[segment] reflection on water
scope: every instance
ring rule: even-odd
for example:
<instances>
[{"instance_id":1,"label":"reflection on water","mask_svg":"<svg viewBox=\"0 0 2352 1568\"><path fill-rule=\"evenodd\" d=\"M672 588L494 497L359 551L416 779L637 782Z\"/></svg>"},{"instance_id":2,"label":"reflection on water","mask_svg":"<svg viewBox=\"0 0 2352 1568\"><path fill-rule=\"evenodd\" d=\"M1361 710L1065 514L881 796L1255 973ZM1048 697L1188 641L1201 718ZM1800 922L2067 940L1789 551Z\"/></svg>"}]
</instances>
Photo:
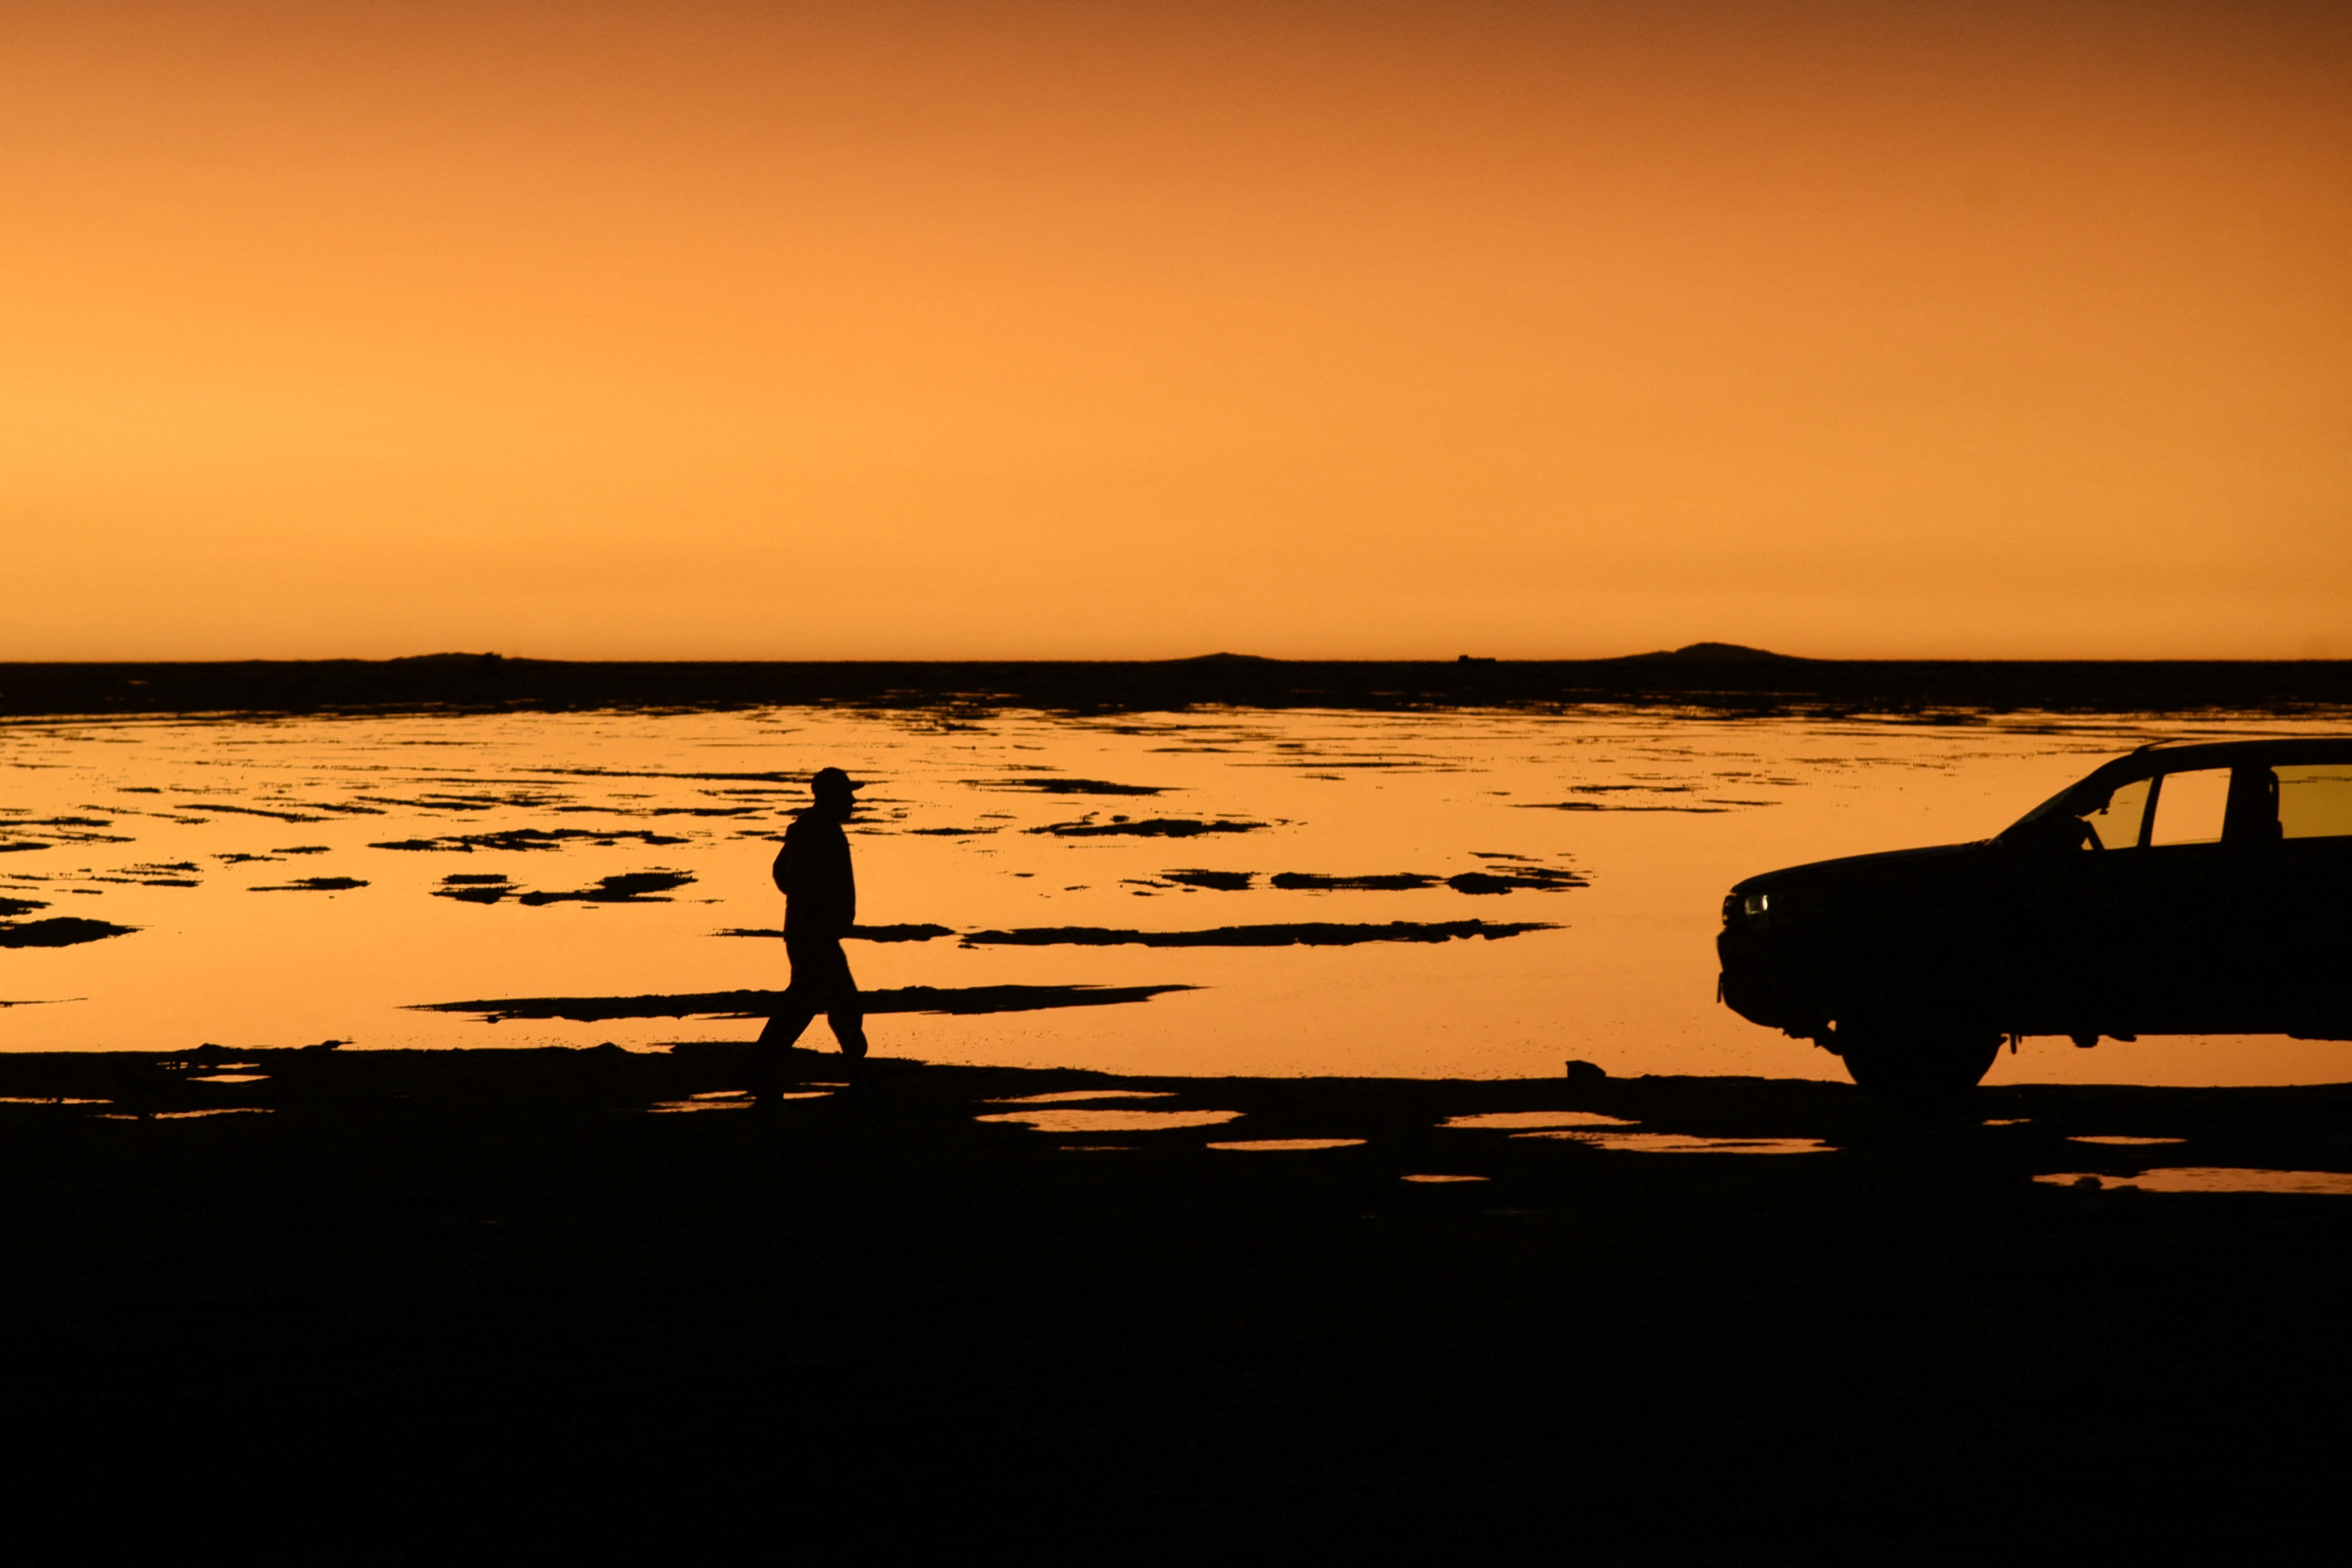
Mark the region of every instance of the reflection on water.
<instances>
[{"instance_id":1,"label":"reflection on water","mask_svg":"<svg viewBox=\"0 0 2352 1568\"><path fill-rule=\"evenodd\" d=\"M1006 1105L1045 1104L1102 1100L1172 1098L1175 1091L1152 1091L1108 1089L1060 1091L992 1100L985 1103Z\"/></svg>"},{"instance_id":2,"label":"reflection on water","mask_svg":"<svg viewBox=\"0 0 2352 1568\"><path fill-rule=\"evenodd\" d=\"M2119 1135L2072 1135L2066 1141L2087 1144L2128 1146L2176 1144L2185 1142L2185 1138L2173 1137Z\"/></svg>"},{"instance_id":3,"label":"reflection on water","mask_svg":"<svg viewBox=\"0 0 2352 1568\"><path fill-rule=\"evenodd\" d=\"M1713 939L1723 890L1745 875L1810 859L1990 835L2109 754L2190 727L2120 720L1970 719L1931 724L1794 718L1717 720L1593 708L1549 712L1205 712L1081 719L1014 712L968 718L817 710L0 724L0 1041L12 1050L284 1047L332 1037L369 1047L624 1046L749 1037L721 1000L782 986L782 943L737 934L775 930L772 847L820 764L870 779L853 833L867 939L849 948L861 984L928 1003L872 1023L878 1054L1154 1075L1554 1076L1578 1058L1625 1077L1648 1072L1842 1078L1834 1058L1744 1022L1715 1003ZM2145 1039L2084 1052L2041 1040L1996 1065L1992 1081L2314 1082L2352 1078L2352 1054L2326 1042ZM467 997L670 1000L679 1010L570 1007L574 1016L411 1009ZM2198 735L2319 731L2318 721L2200 724Z\"/></svg>"},{"instance_id":4,"label":"reflection on water","mask_svg":"<svg viewBox=\"0 0 2352 1568\"><path fill-rule=\"evenodd\" d=\"M1623 1119L1583 1111L1511 1111L1460 1115L1448 1118L1441 1124L1447 1128L1512 1130L1548 1128L1599 1127L1622 1127L1635 1124Z\"/></svg>"},{"instance_id":5,"label":"reflection on water","mask_svg":"<svg viewBox=\"0 0 2352 1568\"><path fill-rule=\"evenodd\" d=\"M1788 1154L1833 1152L1833 1146L1820 1140L1799 1138L1719 1138L1661 1132L1624 1132L1559 1131L1539 1131L1513 1134L1520 1138L1571 1140L1611 1150L1660 1153L1688 1153Z\"/></svg>"},{"instance_id":6,"label":"reflection on water","mask_svg":"<svg viewBox=\"0 0 2352 1568\"><path fill-rule=\"evenodd\" d=\"M755 1102L748 1090L730 1089L694 1094L680 1100L657 1102L647 1108L653 1113L668 1113L751 1109ZM830 1089L819 1088L774 1094L769 1097L776 1100L799 1100L829 1098Z\"/></svg>"},{"instance_id":7,"label":"reflection on water","mask_svg":"<svg viewBox=\"0 0 2352 1568\"><path fill-rule=\"evenodd\" d=\"M1042 1109L1033 1110L980 1115L976 1120L985 1122L1005 1122L1024 1124L1045 1132L1112 1132L1161 1131L1217 1125L1238 1119L1242 1112L1223 1110L1181 1111L1178 1110Z\"/></svg>"},{"instance_id":8,"label":"reflection on water","mask_svg":"<svg viewBox=\"0 0 2352 1568\"><path fill-rule=\"evenodd\" d=\"M2095 1189L2105 1185L2158 1193L2223 1193L2352 1194L2352 1173L2286 1171L2215 1167L2171 1167L2150 1170L2127 1178L2105 1177L2086 1173L2061 1173L2034 1176L2033 1180L2042 1184Z\"/></svg>"},{"instance_id":9,"label":"reflection on water","mask_svg":"<svg viewBox=\"0 0 2352 1568\"><path fill-rule=\"evenodd\" d=\"M1360 1146L1367 1140L1348 1138L1328 1138L1325 1139L1269 1139L1208 1142L1205 1147L1213 1150L1238 1152L1300 1152Z\"/></svg>"},{"instance_id":10,"label":"reflection on water","mask_svg":"<svg viewBox=\"0 0 2352 1568\"><path fill-rule=\"evenodd\" d=\"M1465 1174L1413 1173L1404 1175L1399 1178L1404 1182L1417 1184L1448 1184L1486 1182L1491 1178L1483 1175Z\"/></svg>"}]
</instances>

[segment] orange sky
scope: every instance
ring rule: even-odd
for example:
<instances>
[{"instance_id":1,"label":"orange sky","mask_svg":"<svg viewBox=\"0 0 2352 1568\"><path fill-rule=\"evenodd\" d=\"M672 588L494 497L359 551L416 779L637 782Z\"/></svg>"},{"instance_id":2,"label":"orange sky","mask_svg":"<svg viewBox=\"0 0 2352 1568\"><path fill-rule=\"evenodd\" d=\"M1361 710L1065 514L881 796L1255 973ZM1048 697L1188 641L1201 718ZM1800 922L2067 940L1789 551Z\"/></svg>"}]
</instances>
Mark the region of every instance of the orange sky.
<instances>
[{"instance_id":1,"label":"orange sky","mask_svg":"<svg viewBox=\"0 0 2352 1568\"><path fill-rule=\"evenodd\" d=\"M1720 638L1829 657L2352 657L2352 8L2332 5L1331 3L842 4L8 4L0 6L0 507L9 578L0 658L383 656L457 647L563 657L1587 656Z\"/></svg>"}]
</instances>

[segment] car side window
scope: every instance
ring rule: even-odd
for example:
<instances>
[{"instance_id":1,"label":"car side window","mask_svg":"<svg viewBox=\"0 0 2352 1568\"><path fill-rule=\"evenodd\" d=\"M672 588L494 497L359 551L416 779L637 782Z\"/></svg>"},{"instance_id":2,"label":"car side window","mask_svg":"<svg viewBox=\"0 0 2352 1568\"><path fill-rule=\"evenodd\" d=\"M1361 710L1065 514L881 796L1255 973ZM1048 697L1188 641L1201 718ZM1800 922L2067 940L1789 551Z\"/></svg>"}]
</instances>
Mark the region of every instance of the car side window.
<instances>
[{"instance_id":1,"label":"car side window","mask_svg":"<svg viewBox=\"0 0 2352 1568\"><path fill-rule=\"evenodd\" d=\"M2352 763L2290 764L2277 767L2280 837L2287 839L2345 837L2352 836Z\"/></svg>"},{"instance_id":2,"label":"car side window","mask_svg":"<svg viewBox=\"0 0 2352 1568\"><path fill-rule=\"evenodd\" d=\"M2154 825L2147 842L2156 846L2220 842L2223 835L2231 778L2230 769L2206 768L2161 774L2157 781Z\"/></svg>"},{"instance_id":3,"label":"car side window","mask_svg":"<svg viewBox=\"0 0 2352 1568\"><path fill-rule=\"evenodd\" d=\"M2139 844L2152 789L2152 780L2141 779L2119 785L2100 807L2084 815L2084 820L2101 848L2110 850L2136 847Z\"/></svg>"}]
</instances>

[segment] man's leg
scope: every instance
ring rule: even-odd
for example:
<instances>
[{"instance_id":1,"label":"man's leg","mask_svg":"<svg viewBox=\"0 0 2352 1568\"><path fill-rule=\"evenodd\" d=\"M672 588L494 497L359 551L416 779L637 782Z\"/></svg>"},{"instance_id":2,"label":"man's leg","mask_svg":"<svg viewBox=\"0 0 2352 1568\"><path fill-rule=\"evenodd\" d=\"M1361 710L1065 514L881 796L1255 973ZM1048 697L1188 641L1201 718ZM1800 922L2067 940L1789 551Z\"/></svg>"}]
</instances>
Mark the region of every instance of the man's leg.
<instances>
[{"instance_id":1,"label":"man's leg","mask_svg":"<svg viewBox=\"0 0 2352 1568\"><path fill-rule=\"evenodd\" d=\"M790 1051L822 1006L827 966L821 952L813 953L808 946L787 938L787 952L791 972L788 986L777 1010L768 1019L752 1049L754 1097L765 1099L782 1090L782 1068Z\"/></svg>"},{"instance_id":2,"label":"man's leg","mask_svg":"<svg viewBox=\"0 0 2352 1568\"><path fill-rule=\"evenodd\" d=\"M814 1016L815 1008L805 1004L795 991L788 990L779 1011L770 1016L752 1049L750 1088L755 1100L769 1100L782 1090L783 1067L792 1047Z\"/></svg>"},{"instance_id":3,"label":"man's leg","mask_svg":"<svg viewBox=\"0 0 2352 1568\"><path fill-rule=\"evenodd\" d=\"M845 1057L853 1060L864 1058L867 1052L867 1044L863 1026L863 1013L853 1005L845 1008L838 1007L827 1013L828 1022Z\"/></svg>"},{"instance_id":4,"label":"man's leg","mask_svg":"<svg viewBox=\"0 0 2352 1568\"><path fill-rule=\"evenodd\" d=\"M853 974L838 942L826 944L828 950L822 957L825 1009L829 1024L845 1058L855 1060L865 1058L868 1046L864 1031L862 1001Z\"/></svg>"},{"instance_id":5,"label":"man's leg","mask_svg":"<svg viewBox=\"0 0 2352 1568\"><path fill-rule=\"evenodd\" d=\"M795 998L793 993L788 992L780 1009L768 1019L757 1042L760 1047L780 1056L790 1049L815 1016L817 1008Z\"/></svg>"}]
</instances>

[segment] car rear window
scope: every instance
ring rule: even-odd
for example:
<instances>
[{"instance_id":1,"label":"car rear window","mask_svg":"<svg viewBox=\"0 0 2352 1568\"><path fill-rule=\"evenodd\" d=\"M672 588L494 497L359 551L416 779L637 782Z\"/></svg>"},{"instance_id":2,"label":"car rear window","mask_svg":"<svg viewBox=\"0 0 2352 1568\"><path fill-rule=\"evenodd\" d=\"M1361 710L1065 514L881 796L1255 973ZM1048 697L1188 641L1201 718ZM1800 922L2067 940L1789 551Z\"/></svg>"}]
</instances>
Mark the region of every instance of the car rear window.
<instances>
[{"instance_id":1,"label":"car rear window","mask_svg":"<svg viewBox=\"0 0 2352 1568\"><path fill-rule=\"evenodd\" d=\"M2274 770L2279 783L2279 816L2281 837L2291 839L2352 836L2352 763L2281 765Z\"/></svg>"}]
</instances>

